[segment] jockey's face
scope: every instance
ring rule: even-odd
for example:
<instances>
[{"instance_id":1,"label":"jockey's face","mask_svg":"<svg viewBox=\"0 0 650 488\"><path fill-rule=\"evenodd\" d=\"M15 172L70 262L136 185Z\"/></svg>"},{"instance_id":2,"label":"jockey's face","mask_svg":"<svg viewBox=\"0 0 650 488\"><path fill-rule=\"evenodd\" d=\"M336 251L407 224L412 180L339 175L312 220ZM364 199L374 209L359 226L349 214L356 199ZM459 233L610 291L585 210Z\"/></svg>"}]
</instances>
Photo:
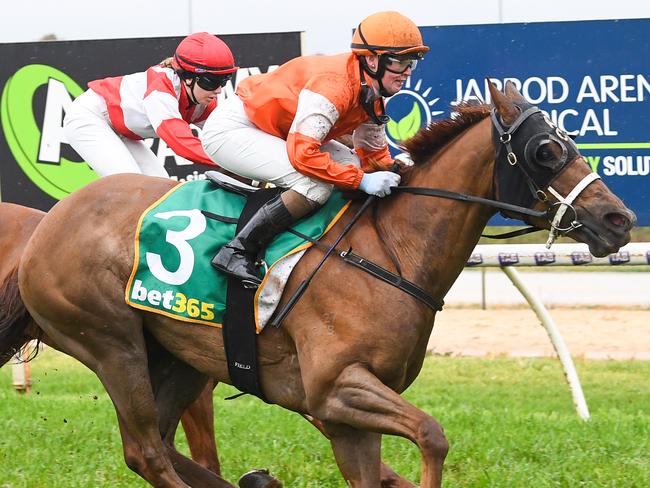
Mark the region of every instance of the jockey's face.
<instances>
[{"instance_id":1,"label":"jockey's face","mask_svg":"<svg viewBox=\"0 0 650 488\"><path fill-rule=\"evenodd\" d=\"M381 79L382 84L385 90L390 96L394 95L401 90L405 81L411 74L414 66L412 66L407 63L403 67L400 63L392 62L389 58L388 63ZM366 61L370 69L375 72L377 71L379 63L379 56L366 56ZM397 65L397 69L392 66ZM402 71L398 73L398 69Z\"/></svg>"},{"instance_id":2,"label":"jockey's face","mask_svg":"<svg viewBox=\"0 0 650 488\"><path fill-rule=\"evenodd\" d=\"M197 103L202 105L206 105L210 103L213 99L216 99L218 94L222 92L222 87L220 86L212 90L206 90L200 87L198 83L194 83L193 89L191 86L191 80L187 80L185 84L185 89L189 92L193 92L194 97Z\"/></svg>"},{"instance_id":3,"label":"jockey's face","mask_svg":"<svg viewBox=\"0 0 650 488\"><path fill-rule=\"evenodd\" d=\"M406 80L413 70L409 67L401 73L396 73L386 70L382 79L382 83L385 89L391 96L394 95L401 90Z\"/></svg>"}]
</instances>

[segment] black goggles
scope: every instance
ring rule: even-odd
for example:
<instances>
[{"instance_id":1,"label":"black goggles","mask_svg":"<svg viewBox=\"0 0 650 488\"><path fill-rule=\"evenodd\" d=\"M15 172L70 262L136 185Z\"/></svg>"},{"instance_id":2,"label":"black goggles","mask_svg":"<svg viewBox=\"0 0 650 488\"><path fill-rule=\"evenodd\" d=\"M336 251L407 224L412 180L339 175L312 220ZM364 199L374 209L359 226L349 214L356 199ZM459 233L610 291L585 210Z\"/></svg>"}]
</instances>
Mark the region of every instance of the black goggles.
<instances>
[{"instance_id":1,"label":"black goggles","mask_svg":"<svg viewBox=\"0 0 650 488\"><path fill-rule=\"evenodd\" d=\"M213 91L217 89L225 86L232 77L232 73L223 74L205 73L197 76L196 79L197 85L202 89L208 91Z\"/></svg>"}]
</instances>

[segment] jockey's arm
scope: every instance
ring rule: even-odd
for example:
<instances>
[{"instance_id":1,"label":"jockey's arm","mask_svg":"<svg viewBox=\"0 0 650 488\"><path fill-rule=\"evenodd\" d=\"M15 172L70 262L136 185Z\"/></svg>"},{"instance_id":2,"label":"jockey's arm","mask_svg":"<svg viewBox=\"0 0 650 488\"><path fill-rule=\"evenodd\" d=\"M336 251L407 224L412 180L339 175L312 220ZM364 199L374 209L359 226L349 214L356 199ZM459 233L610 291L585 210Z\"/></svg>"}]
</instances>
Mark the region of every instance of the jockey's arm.
<instances>
[{"instance_id":1,"label":"jockey's arm","mask_svg":"<svg viewBox=\"0 0 650 488\"><path fill-rule=\"evenodd\" d=\"M319 151L322 144L339 117L339 110L326 96L304 88L299 96L296 114L287 138L287 150L290 161L297 171L313 178L333 184L341 189L357 189L364 174L361 169L352 164L344 165L333 160L329 153Z\"/></svg>"},{"instance_id":2,"label":"jockey's arm","mask_svg":"<svg viewBox=\"0 0 650 488\"><path fill-rule=\"evenodd\" d=\"M352 139L354 148L361 161L361 167L365 172L369 172L387 170L392 166L393 162L388 146L384 126L369 122L359 125L353 133Z\"/></svg>"},{"instance_id":3,"label":"jockey's arm","mask_svg":"<svg viewBox=\"0 0 650 488\"><path fill-rule=\"evenodd\" d=\"M170 82L165 78L161 78L148 87L148 91L143 100L144 110L156 134L178 155L195 163L217 166L205 152L199 139L193 134L189 125L181 116L178 106L178 102Z\"/></svg>"},{"instance_id":4,"label":"jockey's arm","mask_svg":"<svg viewBox=\"0 0 650 488\"><path fill-rule=\"evenodd\" d=\"M179 118L170 118L162 121L155 131L161 139L165 141L170 148L178 155L195 163L203 164L218 167L209 157L205 152L200 141L192 132L188 123Z\"/></svg>"}]
</instances>

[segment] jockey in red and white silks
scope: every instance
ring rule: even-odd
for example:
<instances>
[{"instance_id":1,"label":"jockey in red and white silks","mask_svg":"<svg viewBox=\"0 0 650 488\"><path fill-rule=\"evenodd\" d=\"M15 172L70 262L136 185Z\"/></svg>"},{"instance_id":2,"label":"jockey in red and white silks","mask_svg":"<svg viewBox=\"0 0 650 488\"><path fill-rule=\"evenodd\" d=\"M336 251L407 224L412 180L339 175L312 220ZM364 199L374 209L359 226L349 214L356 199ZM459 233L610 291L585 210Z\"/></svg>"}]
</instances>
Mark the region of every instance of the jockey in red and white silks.
<instances>
[{"instance_id":1,"label":"jockey in red and white silks","mask_svg":"<svg viewBox=\"0 0 650 488\"><path fill-rule=\"evenodd\" d=\"M173 57L143 72L91 81L88 85L89 89L76 99L66 111L64 130L69 143L100 176L128 172L159 176L168 176L163 164L147 146L142 139L159 137L178 155L196 163L217 166L204 151L199 140L192 132L189 123L200 127L217 105L216 97L237 68L231 51L224 42L209 33L196 33L185 38L179 45Z\"/></svg>"}]
</instances>

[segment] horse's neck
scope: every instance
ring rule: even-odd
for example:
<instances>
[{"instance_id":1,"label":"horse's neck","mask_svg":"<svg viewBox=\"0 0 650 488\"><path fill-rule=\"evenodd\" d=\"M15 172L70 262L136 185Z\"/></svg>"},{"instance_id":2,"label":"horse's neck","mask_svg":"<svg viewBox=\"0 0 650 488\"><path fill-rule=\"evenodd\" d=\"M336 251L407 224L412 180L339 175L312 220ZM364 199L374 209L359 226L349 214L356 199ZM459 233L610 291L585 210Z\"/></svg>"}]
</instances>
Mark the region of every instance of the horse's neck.
<instances>
[{"instance_id":1,"label":"horse's neck","mask_svg":"<svg viewBox=\"0 0 650 488\"><path fill-rule=\"evenodd\" d=\"M442 298L446 293L462 270L489 218L495 212L485 206L435 197L403 194L392 204L380 222L381 229L388 237L397 254L406 277L413 280L437 297ZM487 119L470 128L453 140L423 166L415 169L408 185L448 190L488 198L492 196L492 180L494 153L491 137L491 122Z\"/></svg>"}]
</instances>

